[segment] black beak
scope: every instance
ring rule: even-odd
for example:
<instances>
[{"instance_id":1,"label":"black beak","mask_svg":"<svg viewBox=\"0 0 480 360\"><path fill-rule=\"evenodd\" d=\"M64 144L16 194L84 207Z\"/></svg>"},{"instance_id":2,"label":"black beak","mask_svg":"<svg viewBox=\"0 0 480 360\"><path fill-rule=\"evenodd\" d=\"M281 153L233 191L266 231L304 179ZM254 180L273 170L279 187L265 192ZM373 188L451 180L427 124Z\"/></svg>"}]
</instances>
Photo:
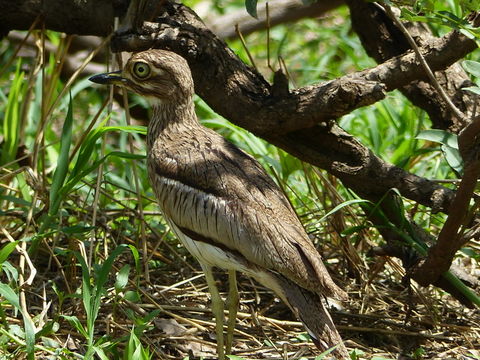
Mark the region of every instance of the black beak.
<instances>
[{"instance_id":1,"label":"black beak","mask_svg":"<svg viewBox=\"0 0 480 360\"><path fill-rule=\"evenodd\" d=\"M109 84L117 85L121 85L125 83L126 79L121 76L121 71L116 71L114 72L106 73L95 75L89 78L90 81L100 84L111 85Z\"/></svg>"}]
</instances>

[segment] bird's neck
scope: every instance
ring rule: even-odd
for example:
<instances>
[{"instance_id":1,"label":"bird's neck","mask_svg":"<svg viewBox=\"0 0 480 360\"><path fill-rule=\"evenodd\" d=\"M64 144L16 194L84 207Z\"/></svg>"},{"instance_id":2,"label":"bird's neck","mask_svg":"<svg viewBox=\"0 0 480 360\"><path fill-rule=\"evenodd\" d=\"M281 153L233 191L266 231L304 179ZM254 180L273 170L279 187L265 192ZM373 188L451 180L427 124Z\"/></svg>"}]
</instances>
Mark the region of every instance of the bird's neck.
<instances>
[{"instance_id":1,"label":"bird's neck","mask_svg":"<svg viewBox=\"0 0 480 360\"><path fill-rule=\"evenodd\" d=\"M191 132L192 130L200 125L196 116L193 100L192 100L181 103L165 102L157 103L153 105L152 117L148 126L147 146L151 147L158 138L165 136L169 137L174 136L175 133L179 133L187 131Z\"/></svg>"}]
</instances>

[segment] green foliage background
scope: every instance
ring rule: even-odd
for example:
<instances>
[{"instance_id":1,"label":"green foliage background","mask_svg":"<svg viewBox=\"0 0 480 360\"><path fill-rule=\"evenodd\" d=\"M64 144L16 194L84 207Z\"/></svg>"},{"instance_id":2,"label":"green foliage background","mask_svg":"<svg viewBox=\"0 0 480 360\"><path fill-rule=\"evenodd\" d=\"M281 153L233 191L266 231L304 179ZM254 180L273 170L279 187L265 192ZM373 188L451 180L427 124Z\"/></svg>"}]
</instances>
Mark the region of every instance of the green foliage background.
<instances>
[{"instance_id":1,"label":"green foliage background","mask_svg":"<svg viewBox=\"0 0 480 360\"><path fill-rule=\"evenodd\" d=\"M150 272L178 272L199 267L170 233L154 202L145 167L145 128L140 125L131 125L122 109L115 105L104 106L110 92L91 85L82 75L75 79L63 79L60 68L68 54L69 37L47 31L31 34L40 41L44 37L57 46L58 52L50 53L43 64L39 55L17 56L18 48L4 39L0 44L0 115L2 119L0 169L0 228L3 239L0 250L0 359L12 359L25 355L30 359L39 354L61 359L100 358L148 359L160 356L150 343L148 332L154 328L152 320L161 310L149 310L142 316L124 304L132 303L141 304L147 295L138 286ZM341 258L342 247L350 246L358 252L355 262L359 269L360 289L365 285L371 260L363 250L382 241L366 221L354 195L326 173L300 161L218 116L200 99L196 99L197 112L204 125L212 128L249 153L254 155L288 195L317 246L333 258ZM267 65L268 52L274 69L279 68L279 58L283 59L289 71L291 87L300 87L328 80L376 65L367 55L350 27L348 9L342 7L319 19L308 19L271 29L269 53L267 49L267 33L263 31L249 35L245 42L260 71L270 80L274 75ZM419 139L417 135L431 127L427 114L413 106L398 92L391 92L385 100L339 119L339 124L383 159L424 177L435 179L455 179L456 175L443 156L441 144ZM461 19L465 7L476 6L473 2L424 2L415 3L425 12L421 15L414 9L403 13L406 18L428 22L439 34L448 31L454 26L471 33ZM406 201L405 206L419 224L435 234L445 219ZM112 333L105 330L101 317L106 311L115 319L128 319L127 331ZM243 5L242 2L216 1L210 4L210 12L227 13ZM67 333L84 343L78 350L70 350L61 344ZM248 57L241 41L235 40L228 44L248 64ZM478 260L478 249L465 248L464 255ZM144 99L129 94L130 103L145 105ZM22 262L21 252L29 254L33 268ZM24 283L35 267L37 274L33 284ZM400 280L401 276L391 269L384 276ZM332 262L331 266L342 274L342 267ZM252 13L255 3L247 1L247 7ZM42 315L41 309L48 311L49 317ZM107 310L102 310L103 304L111 304ZM187 5L200 5L198 1Z\"/></svg>"}]
</instances>

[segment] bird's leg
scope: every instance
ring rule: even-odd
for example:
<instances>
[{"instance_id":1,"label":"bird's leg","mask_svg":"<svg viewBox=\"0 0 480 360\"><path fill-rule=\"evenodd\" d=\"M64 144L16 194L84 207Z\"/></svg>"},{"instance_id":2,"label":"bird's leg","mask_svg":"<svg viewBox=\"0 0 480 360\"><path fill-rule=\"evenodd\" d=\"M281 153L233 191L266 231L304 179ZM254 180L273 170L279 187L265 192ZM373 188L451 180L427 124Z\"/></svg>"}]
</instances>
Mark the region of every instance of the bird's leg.
<instances>
[{"instance_id":1,"label":"bird's leg","mask_svg":"<svg viewBox=\"0 0 480 360\"><path fill-rule=\"evenodd\" d=\"M229 282L228 305L228 321L226 343L226 354L231 354L232 345L233 341L233 336L236 320L239 301L238 291L236 277L236 270L229 270L228 274L229 276Z\"/></svg>"},{"instance_id":2,"label":"bird's leg","mask_svg":"<svg viewBox=\"0 0 480 360\"><path fill-rule=\"evenodd\" d=\"M223 301L221 298L212 273L212 267L208 265L202 264L201 265L204 272L207 283L211 296L211 306L212 312L215 318L216 324L217 350L217 355L219 360L225 360L224 337L223 331L224 317L224 306Z\"/></svg>"}]
</instances>

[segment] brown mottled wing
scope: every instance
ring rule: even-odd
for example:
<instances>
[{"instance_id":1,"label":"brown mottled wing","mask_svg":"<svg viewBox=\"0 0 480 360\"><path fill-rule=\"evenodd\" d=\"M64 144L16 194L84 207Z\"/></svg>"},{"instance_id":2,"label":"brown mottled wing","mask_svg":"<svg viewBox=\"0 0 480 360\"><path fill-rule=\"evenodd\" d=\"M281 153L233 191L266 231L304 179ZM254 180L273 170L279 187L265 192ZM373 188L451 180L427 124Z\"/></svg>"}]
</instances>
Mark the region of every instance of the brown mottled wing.
<instances>
[{"instance_id":1,"label":"brown mottled wing","mask_svg":"<svg viewBox=\"0 0 480 360\"><path fill-rule=\"evenodd\" d=\"M156 191L162 211L179 227L191 230L212 242L241 254L248 261L281 274L306 289L332 297L345 298L345 293L334 284L322 262L321 258L309 239L296 215L285 196L256 160L239 149L214 132L200 126L192 131L185 140L175 139L170 147L168 139L163 139L164 144L149 153L149 170L152 183L157 183L161 180L169 179L170 188ZM163 161L156 161L157 157Z\"/></svg>"}]
</instances>

